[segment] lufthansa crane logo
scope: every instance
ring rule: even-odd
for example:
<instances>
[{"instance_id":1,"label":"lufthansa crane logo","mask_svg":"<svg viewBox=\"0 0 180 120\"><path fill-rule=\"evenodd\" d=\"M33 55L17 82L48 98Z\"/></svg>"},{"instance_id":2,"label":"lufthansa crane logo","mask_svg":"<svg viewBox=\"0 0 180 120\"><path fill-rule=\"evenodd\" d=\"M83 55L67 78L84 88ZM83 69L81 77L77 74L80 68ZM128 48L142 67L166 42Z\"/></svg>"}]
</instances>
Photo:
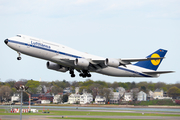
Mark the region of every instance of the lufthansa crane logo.
<instances>
[{"instance_id":1,"label":"lufthansa crane logo","mask_svg":"<svg viewBox=\"0 0 180 120\"><path fill-rule=\"evenodd\" d=\"M151 63L156 66L159 65L160 61L160 59L155 59L157 60L151 60ZM159 55L155 53L156 54L152 54L151 57L152 58L160 58L160 56Z\"/></svg>"}]
</instances>

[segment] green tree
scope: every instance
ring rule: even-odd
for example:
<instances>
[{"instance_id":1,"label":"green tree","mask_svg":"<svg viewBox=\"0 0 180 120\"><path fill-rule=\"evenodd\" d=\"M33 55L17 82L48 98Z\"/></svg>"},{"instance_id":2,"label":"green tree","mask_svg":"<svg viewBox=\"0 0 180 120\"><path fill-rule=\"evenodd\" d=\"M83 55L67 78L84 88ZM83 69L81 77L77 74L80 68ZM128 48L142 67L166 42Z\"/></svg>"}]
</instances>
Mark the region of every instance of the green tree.
<instances>
[{"instance_id":1,"label":"green tree","mask_svg":"<svg viewBox=\"0 0 180 120\"><path fill-rule=\"evenodd\" d=\"M148 83L148 84L147 88L152 91L156 90L155 89L155 84L153 83Z\"/></svg>"},{"instance_id":2,"label":"green tree","mask_svg":"<svg viewBox=\"0 0 180 120\"><path fill-rule=\"evenodd\" d=\"M40 84L40 82L39 81L29 80L28 81L25 86L28 86L29 87L28 92L28 93L35 94L36 94L38 90L37 89Z\"/></svg>"},{"instance_id":3,"label":"green tree","mask_svg":"<svg viewBox=\"0 0 180 120\"><path fill-rule=\"evenodd\" d=\"M168 93L168 96L173 97L171 98L176 99L176 97L180 96L180 89L175 86L174 86L170 88L167 93Z\"/></svg>"},{"instance_id":4,"label":"green tree","mask_svg":"<svg viewBox=\"0 0 180 120\"><path fill-rule=\"evenodd\" d=\"M62 101L63 103L68 101L68 95L66 93L64 96L63 94Z\"/></svg>"}]
</instances>

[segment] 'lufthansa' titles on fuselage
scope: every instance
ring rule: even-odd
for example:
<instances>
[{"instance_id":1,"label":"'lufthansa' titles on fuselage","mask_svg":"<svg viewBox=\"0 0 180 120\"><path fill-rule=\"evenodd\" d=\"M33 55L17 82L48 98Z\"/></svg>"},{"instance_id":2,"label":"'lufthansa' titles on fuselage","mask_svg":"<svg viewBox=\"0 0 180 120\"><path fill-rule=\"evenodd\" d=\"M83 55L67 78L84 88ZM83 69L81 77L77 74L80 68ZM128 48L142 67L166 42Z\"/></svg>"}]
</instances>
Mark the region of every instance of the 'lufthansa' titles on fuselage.
<instances>
[{"instance_id":1,"label":"'lufthansa' titles on fuselage","mask_svg":"<svg viewBox=\"0 0 180 120\"><path fill-rule=\"evenodd\" d=\"M50 49L51 47L47 45L37 42L35 42L31 41L31 44L36 46L45 48Z\"/></svg>"}]
</instances>

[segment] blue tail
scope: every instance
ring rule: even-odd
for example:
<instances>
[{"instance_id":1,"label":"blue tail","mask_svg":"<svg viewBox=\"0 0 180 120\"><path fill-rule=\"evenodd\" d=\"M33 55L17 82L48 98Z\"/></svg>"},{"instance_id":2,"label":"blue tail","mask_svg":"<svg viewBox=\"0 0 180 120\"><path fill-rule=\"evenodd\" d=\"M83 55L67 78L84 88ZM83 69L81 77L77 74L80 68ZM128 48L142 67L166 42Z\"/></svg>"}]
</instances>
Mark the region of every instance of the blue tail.
<instances>
[{"instance_id":1,"label":"blue tail","mask_svg":"<svg viewBox=\"0 0 180 120\"><path fill-rule=\"evenodd\" d=\"M158 68L163 59L157 59L159 60L154 60L144 61L140 61L134 64L134 65L145 68L153 70L155 70L155 72ZM158 50L146 57L146 58L157 57L164 57L166 55L167 51L168 50L160 49Z\"/></svg>"}]
</instances>

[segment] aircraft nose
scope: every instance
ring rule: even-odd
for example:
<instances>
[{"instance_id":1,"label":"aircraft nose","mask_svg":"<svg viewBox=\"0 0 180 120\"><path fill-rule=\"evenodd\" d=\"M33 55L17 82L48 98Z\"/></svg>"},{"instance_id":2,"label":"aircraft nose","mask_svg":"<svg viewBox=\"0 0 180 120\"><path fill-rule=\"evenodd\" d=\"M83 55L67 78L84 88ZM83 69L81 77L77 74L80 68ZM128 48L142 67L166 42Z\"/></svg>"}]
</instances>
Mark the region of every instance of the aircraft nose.
<instances>
[{"instance_id":1,"label":"aircraft nose","mask_svg":"<svg viewBox=\"0 0 180 120\"><path fill-rule=\"evenodd\" d=\"M5 39L4 42L6 45L8 43L8 39Z\"/></svg>"}]
</instances>

